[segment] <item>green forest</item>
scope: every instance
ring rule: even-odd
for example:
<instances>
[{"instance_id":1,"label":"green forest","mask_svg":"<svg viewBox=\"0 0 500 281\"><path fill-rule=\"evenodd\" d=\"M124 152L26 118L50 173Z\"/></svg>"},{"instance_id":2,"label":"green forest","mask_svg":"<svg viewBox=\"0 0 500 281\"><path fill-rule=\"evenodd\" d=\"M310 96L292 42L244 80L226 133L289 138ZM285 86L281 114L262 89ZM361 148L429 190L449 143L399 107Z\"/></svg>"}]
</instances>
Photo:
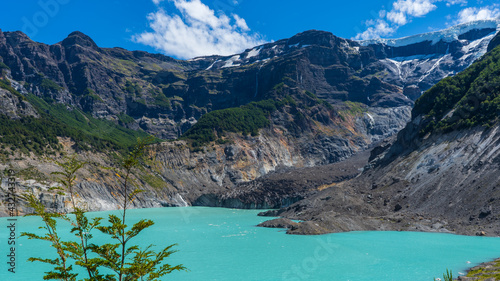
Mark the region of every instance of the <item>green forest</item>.
<instances>
[{"instance_id":1,"label":"green forest","mask_svg":"<svg viewBox=\"0 0 500 281\"><path fill-rule=\"evenodd\" d=\"M126 151L133 145L138 137L146 137L146 133L127 129L110 121L98 119L75 108L69 109L65 105L59 104L50 104L46 101L31 94L29 94L25 97L12 88L7 80L0 80L0 86L17 96L30 102L37 110L41 118L27 117L16 120L11 119L4 115L0 115L0 131L1 153L6 154L13 154L16 150L28 155L30 151L36 154L51 153L61 149L57 137L70 137L75 143L75 149L99 151L106 151L110 149L117 151ZM7 146L11 148L11 153L6 150Z\"/></svg>"},{"instance_id":2,"label":"green forest","mask_svg":"<svg viewBox=\"0 0 500 281\"><path fill-rule=\"evenodd\" d=\"M422 115L429 121L424 127L421 133L423 135L435 131L449 132L458 129L464 129L476 126L484 126L488 127L493 125L499 121L500 111L500 45L488 53L464 71L452 77L448 77L442 80L429 90L416 101L415 106L412 112L413 118Z\"/></svg>"}]
</instances>

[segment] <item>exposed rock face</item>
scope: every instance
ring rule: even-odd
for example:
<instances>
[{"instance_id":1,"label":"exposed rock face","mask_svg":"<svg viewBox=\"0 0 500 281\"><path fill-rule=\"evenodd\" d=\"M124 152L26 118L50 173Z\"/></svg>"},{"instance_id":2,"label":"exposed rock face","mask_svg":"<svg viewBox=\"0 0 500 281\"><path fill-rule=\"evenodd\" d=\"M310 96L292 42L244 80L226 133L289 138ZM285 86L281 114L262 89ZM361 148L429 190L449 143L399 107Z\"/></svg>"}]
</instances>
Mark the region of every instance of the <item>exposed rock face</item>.
<instances>
[{"instance_id":1,"label":"exposed rock face","mask_svg":"<svg viewBox=\"0 0 500 281\"><path fill-rule=\"evenodd\" d=\"M340 182L353 178L359 174L361 169L367 161L369 154L368 152L363 152L344 161L332 164L314 167L295 169L290 168L265 175L250 182L242 182L229 189L223 189L217 193L205 194L200 196L193 204L194 205L248 209L274 209L289 206L294 203L310 196L322 190L335 185Z\"/></svg>"},{"instance_id":2,"label":"exposed rock face","mask_svg":"<svg viewBox=\"0 0 500 281\"><path fill-rule=\"evenodd\" d=\"M20 119L23 117L28 116L37 117L38 115L37 111L33 107L30 103L24 100L22 96L18 96L14 94L7 90L0 88L0 112L7 116L11 119Z\"/></svg>"},{"instance_id":3,"label":"exposed rock face","mask_svg":"<svg viewBox=\"0 0 500 281\"><path fill-rule=\"evenodd\" d=\"M491 51L492 50L499 45L500 45L500 35L498 32L497 34L490 42L488 46L487 51Z\"/></svg>"},{"instance_id":4,"label":"exposed rock face","mask_svg":"<svg viewBox=\"0 0 500 281\"><path fill-rule=\"evenodd\" d=\"M416 100L422 93L421 89L416 85L410 85L405 87L403 92L404 94L404 95L413 100Z\"/></svg>"},{"instance_id":5,"label":"exposed rock face","mask_svg":"<svg viewBox=\"0 0 500 281\"><path fill-rule=\"evenodd\" d=\"M26 192L33 192L46 207L49 212L68 212L74 210L71 201L68 191L63 190L64 195L58 194L58 190L54 191L48 190L54 187L63 188L52 173L61 170L54 162L48 162L42 158L32 157L34 158L13 161L8 165L0 164L0 179L1 183L0 196L1 202L5 202L8 188L8 176L3 172L11 168L14 172L17 200L17 209L21 215L34 211L19 196ZM77 173L78 182L74 188L75 199L79 207L91 211L120 209L123 204L122 191L122 183L113 170L102 169L113 165L109 158L102 154L83 153L78 156L89 163ZM155 175L151 170L149 174L136 170L132 177L136 182L140 183L142 191L129 206L129 208L148 208L178 206L188 206L182 196L173 190L165 182L160 184L146 180ZM0 216L7 216L7 204L1 204L0 209ZM67 154L71 154L75 151L66 151Z\"/></svg>"}]
</instances>

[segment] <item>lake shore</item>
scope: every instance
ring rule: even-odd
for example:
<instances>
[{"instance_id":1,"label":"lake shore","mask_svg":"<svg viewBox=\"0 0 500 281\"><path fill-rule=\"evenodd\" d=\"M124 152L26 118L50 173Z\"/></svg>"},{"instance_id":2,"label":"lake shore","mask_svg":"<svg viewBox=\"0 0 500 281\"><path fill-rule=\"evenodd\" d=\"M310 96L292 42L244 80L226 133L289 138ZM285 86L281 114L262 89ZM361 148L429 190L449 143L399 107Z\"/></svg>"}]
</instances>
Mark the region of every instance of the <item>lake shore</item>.
<instances>
[{"instance_id":1,"label":"lake shore","mask_svg":"<svg viewBox=\"0 0 500 281\"><path fill-rule=\"evenodd\" d=\"M483 263L468 270L466 276L459 276L456 280L464 281L483 280L500 280L500 258L493 261Z\"/></svg>"}]
</instances>

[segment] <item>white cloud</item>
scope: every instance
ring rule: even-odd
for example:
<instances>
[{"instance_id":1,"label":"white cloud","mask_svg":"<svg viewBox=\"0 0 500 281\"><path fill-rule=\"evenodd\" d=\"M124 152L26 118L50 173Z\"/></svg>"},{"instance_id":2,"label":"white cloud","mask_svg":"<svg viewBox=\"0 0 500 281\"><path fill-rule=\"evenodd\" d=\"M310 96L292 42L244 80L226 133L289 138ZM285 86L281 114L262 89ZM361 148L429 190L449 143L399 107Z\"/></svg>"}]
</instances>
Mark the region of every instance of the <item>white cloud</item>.
<instances>
[{"instance_id":1,"label":"white cloud","mask_svg":"<svg viewBox=\"0 0 500 281\"><path fill-rule=\"evenodd\" d=\"M365 23L367 27L365 31L359 33L353 38L358 40L365 39L379 38L392 35L397 31L399 27L403 26L411 22L413 18L423 17L437 9L437 4L441 2L442 6L450 7L454 5L466 6L469 0L396 0L392 4L391 10L381 10L378 14L378 19L367 20ZM462 9L456 17L449 16L445 17L448 21L447 25L457 24L471 21L500 18L500 11L498 3L493 5L484 7L470 7ZM452 17L457 20L452 21ZM477 0L478 4L482 1Z\"/></svg>"},{"instance_id":2,"label":"white cloud","mask_svg":"<svg viewBox=\"0 0 500 281\"><path fill-rule=\"evenodd\" d=\"M398 12L392 11L387 14L387 19L391 22L396 24L400 26L407 24L407 21L408 23L407 16L402 12Z\"/></svg>"},{"instance_id":3,"label":"white cloud","mask_svg":"<svg viewBox=\"0 0 500 281\"><path fill-rule=\"evenodd\" d=\"M421 17L436 9L438 7L432 3L436 0L399 0L393 4L393 11L402 13L408 16Z\"/></svg>"},{"instance_id":4,"label":"white cloud","mask_svg":"<svg viewBox=\"0 0 500 281\"><path fill-rule=\"evenodd\" d=\"M370 20L366 22L367 28L364 32L358 33L355 37L355 39L367 39L378 38L394 34L398 28L411 22L411 19L417 17L423 17L438 7L434 3L444 0L398 0L392 3L392 9L389 11L383 10L379 12L379 19L375 20ZM445 0L448 1L465 1L463 0Z\"/></svg>"},{"instance_id":5,"label":"white cloud","mask_svg":"<svg viewBox=\"0 0 500 281\"><path fill-rule=\"evenodd\" d=\"M242 18L235 14L230 17L222 13L218 15L211 9L199 0L169 0L173 2L179 13L175 14L169 14L160 7L158 11L148 15L149 24L152 31L146 32L133 36L133 41L151 46L167 54L180 58L190 58L198 56L211 55L229 55L243 51L245 49L264 43L259 34L251 33L246 21ZM155 4L159 4L163 0L152 0Z\"/></svg>"},{"instance_id":6,"label":"white cloud","mask_svg":"<svg viewBox=\"0 0 500 281\"><path fill-rule=\"evenodd\" d=\"M464 6L468 4L468 1L466 0L446 0L446 6L451 7L449 6L460 4L462 6Z\"/></svg>"},{"instance_id":7,"label":"white cloud","mask_svg":"<svg viewBox=\"0 0 500 281\"><path fill-rule=\"evenodd\" d=\"M411 17L420 17L424 16L438 7L433 4L434 0L399 0L393 3L393 8L387 15L387 20L390 22L400 26L406 25Z\"/></svg>"},{"instance_id":8,"label":"white cloud","mask_svg":"<svg viewBox=\"0 0 500 281\"><path fill-rule=\"evenodd\" d=\"M494 6L489 6L485 7L474 7L466 8L460 11L456 23L462 23L479 20L496 19L500 18L500 10L498 7Z\"/></svg>"},{"instance_id":9,"label":"white cloud","mask_svg":"<svg viewBox=\"0 0 500 281\"><path fill-rule=\"evenodd\" d=\"M386 10L382 10L380 11L379 12L379 18L384 18L386 16L387 12Z\"/></svg>"},{"instance_id":10,"label":"white cloud","mask_svg":"<svg viewBox=\"0 0 500 281\"><path fill-rule=\"evenodd\" d=\"M234 14L233 15L234 20L235 18L236 24L236 25L244 31L248 31L250 30L245 20L244 19L239 17L238 15Z\"/></svg>"},{"instance_id":11,"label":"white cloud","mask_svg":"<svg viewBox=\"0 0 500 281\"><path fill-rule=\"evenodd\" d=\"M379 19L375 21L370 21L370 26L364 32L360 33L358 33L354 39L359 40L364 40L376 38L380 38L386 36L392 35L396 30L394 27L390 27L386 21Z\"/></svg>"}]
</instances>

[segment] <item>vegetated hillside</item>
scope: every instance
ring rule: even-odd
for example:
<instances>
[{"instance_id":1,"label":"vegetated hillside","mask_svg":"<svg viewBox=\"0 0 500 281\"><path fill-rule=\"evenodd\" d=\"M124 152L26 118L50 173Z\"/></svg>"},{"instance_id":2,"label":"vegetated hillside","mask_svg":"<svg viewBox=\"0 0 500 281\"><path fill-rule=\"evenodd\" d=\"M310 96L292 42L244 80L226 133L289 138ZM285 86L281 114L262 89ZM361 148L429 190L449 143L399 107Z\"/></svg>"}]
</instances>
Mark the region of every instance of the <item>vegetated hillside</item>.
<instances>
[{"instance_id":1,"label":"vegetated hillside","mask_svg":"<svg viewBox=\"0 0 500 281\"><path fill-rule=\"evenodd\" d=\"M454 130L470 128L476 126L483 126L490 127L497 123L500 115L500 97L498 94L498 90L500 83L500 65L498 61L500 58L500 49L492 49L488 54L470 67L452 78L445 78L432 88L422 97L416 103L412 113L413 116L422 116L426 124L422 127L421 135L433 132L449 132Z\"/></svg>"},{"instance_id":2,"label":"vegetated hillside","mask_svg":"<svg viewBox=\"0 0 500 281\"><path fill-rule=\"evenodd\" d=\"M111 151L124 150L138 136L153 134L162 139L182 139L154 146L160 170L143 181L150 188L137 203L145 202L158 205L190 204L205 194L219 192L275 171L296 167L308 167L338 162L399 131L409 119L413 100L427 87L440 79L463 69L484 52L498 27L498 21L485 21L431 34L433 39L389 45L383 42L360 42L339 38L328 32L307 31L290 38L249 49L240 54L226 57L212 56L183 61L145 52L100 48L86 35L76 31L59 43L50 45L34 42L21 32L0 32L0 58L3 80L7 88L4 114L5 132L2 165L7 166L15 159L29 160L34 152L43 156L62 148L79 153L106 153L108 158L114 158ZM95 189L81 189L86 198L106 198L99 205L113 205L109 187L101 186ZM27 136L19 142L14 142L11 137L18 133ZM155 192L153 187L166 192ZM37 167L43 168L43 160Z\"/></svg>"},{"instance_id":3,"label":"vegetated hillside","mask_svg":"<svg viewBox=\"0 0 500 281\"><path fill-rule=\"evenodd\" d=\"M25 91L22 94L15 89L8 77L1 75L0 80L0 93L2 97L0 108L4 114L0 114L1 125L0 132L2 147L0 154L4 162L11 156L18 153L28 156L32 153L39 155L53 155L62 148L57 137L70 137L75 143L75 149L79 150L110 151L127 151L130 146L134 144L136 137L146 137L147 133L127 129L107 120L97 119L83 112L77 108L61 104L50 104L38 97Z\"/></svg>"},{"instance_id":4,"label":"vegetated hillside","mask_svg":"<svg viewBox=\"0 0 500 281\"><path fill-rule=\"evenodd\" d=\"M500 235L499 205L500 195L500 102L500 84L498 79L500 68L500 47L497 46L459 75L445 79L426 92L417 102L412 114L412 121L399 133L396 141L391 145L386 144L373 150L370 163L361 175L354 179L322 191L311 197L279 211L280 215L307 221L289 229L289 233L308 234L367 229L442 231L473 235Z\"/></svg>"}]
</instances>

